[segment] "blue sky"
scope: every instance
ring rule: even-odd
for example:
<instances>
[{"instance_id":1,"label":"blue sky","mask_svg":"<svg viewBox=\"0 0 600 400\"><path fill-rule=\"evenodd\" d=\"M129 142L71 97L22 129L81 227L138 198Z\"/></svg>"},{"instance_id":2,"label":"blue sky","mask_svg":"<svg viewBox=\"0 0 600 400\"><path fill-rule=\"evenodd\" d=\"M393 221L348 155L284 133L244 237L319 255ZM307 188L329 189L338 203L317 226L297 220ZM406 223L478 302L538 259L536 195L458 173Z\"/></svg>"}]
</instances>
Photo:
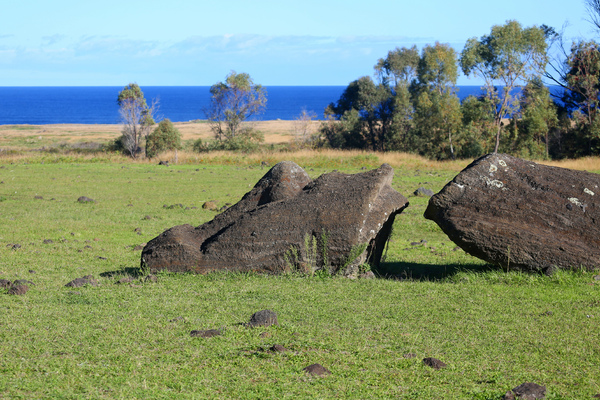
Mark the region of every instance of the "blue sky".
<instances>
[{"instance_id":1,"label":"blue sky","mask_svg":"<svg viewBox=\"0 0 600 400\"><path fill-rule=\"evenodd\" d=\"M506 0L499 2L476 0L452 1L356 0L251 0L176 0L164 1L144 0L9 0L3 6L3 21L0 25L0 86L122 86L134 81L142 86L163 85L210 85L223 80L231 70L250 73L256 83L267 85L345 85L361 76L372 75L377 60L396 47L431 44L437 41L451 44L459 53L468 38L488 34L492 26L514 19L526 26L546 24L558 28L568 23L567 38L596 38L582 0ZM459 85L476 85L481 83L461 76Z\"/></svg>"}]
</instances>

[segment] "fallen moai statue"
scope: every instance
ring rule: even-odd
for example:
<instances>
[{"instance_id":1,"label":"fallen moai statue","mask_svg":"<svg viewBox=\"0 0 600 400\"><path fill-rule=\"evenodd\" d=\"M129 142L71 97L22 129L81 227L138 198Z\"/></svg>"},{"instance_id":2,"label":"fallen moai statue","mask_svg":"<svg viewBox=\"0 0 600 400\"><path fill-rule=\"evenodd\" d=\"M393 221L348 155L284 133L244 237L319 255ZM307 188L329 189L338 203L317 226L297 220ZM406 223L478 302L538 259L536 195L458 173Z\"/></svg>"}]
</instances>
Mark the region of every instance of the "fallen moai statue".
<instances>
[{"instance_id":1,"label":"fallen moai statue","mask_svg":"<svg viewBox=\"0 0 600 400\"><path fill-rule=\"evenodd\" d=\"M171 228L149 242L142 251L141 260L142 266L152 272L161 270L204 273L217 270L266 272L277 273L292 270L312 273L320 269L333 273L355 274L359 265L366 262L377 267L391 231L395 216L408 206L408 200L391 187L393 170L387 163L374 170L353 175L334 172L323 175L313 181L303 169L293 162L285 161L277 164L236 204L201 226L182 225Z\"/></svg>"},{"instance_id":2,"label":"fallen moai statue","mask_svg":"<svg viewBox=\"0 0 600 400\"><path fill-rule=\"evenodd\" d=\"M533 271L545 270L550 271L556 268L585 268L590 269L600 266L600 175L586 172L547 166L502 154L491 154L474 161L462 171L438 193L431 198L425 213L425 218L435 221L452 241L468 253L485 261L511 269L515 268Z\"/></svg>"}]
</instances>

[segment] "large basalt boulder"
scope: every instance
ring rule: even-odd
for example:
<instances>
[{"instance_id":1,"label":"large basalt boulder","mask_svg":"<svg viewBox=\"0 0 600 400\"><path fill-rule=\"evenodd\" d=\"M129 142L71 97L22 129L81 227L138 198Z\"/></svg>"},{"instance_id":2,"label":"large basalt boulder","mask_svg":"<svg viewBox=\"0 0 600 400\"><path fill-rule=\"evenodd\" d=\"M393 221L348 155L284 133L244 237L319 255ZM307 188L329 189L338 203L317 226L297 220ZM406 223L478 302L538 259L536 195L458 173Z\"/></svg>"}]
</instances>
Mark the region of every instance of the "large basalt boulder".
<instances>
[{"instance_id":1,"label":"large basalt boulder","mask_svg":"<svg viewBox=\"0 0 600 400\"><path fill-rule=\"evenodd\" d=\"M325 174L313 181L304 170L293 162L286 161L277 164L236 204L201 226L182 225L171 228L149 242L142 251L142 266L153 272L160 270L205 273L216 270L253 271L277 273L295 268L308 273L324 268L330 272L351 271L364 262L376 266L379 262L396 214L400 213L408 204L408 200L392 188L393 169L387 163L375 170L353 175L336 172Z\"/></svg>"},{"instance_id":2,"label":"large basalt boulder","mask_svg":"<svg viewBox=\"0 0 600 400\"><path fill-rule=\"evenodd\" d=\"M449 238L468 253L491 263L512 269L537 270L580 267L591 268L600 266L600 175L586 172L547 166L502 154L491 154L476 160L462 171L438 193L431 198L424 217L436 222Z\"/></svg>"}]
</instances>

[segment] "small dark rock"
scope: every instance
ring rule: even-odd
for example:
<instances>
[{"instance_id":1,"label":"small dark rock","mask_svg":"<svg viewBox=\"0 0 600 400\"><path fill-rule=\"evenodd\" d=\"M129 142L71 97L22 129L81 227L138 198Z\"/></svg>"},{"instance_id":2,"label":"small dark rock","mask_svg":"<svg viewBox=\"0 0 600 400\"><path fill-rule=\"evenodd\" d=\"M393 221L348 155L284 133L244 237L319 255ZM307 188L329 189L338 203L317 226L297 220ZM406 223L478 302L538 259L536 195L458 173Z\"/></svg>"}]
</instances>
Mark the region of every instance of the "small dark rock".
<instances>
[{"instance_id":1,"label":"small dark rock","mask_svg":"<svg viewBox=\"0 0 600 400\"><path fill-rule=\"evenodd\" d=\"M543 269L543 271L544 275L548 276L552 276L557 270L558 272L558 267L554 266L549 266Z\"/></svg>"},{"instance_id":2,"label":"small dark rock","mask_svg":"<svg viewBox=\"0 0 600 400\"><path fill-rule=\"evenodd\" d=\"M283 352L287 351L287 350L284 346L276 344L270 348L271 351L276 352Z\"/></svg>"},{"instance_id":3,"label":"small dark rock","mask_svg":"<svg viewBox=\"0 0 600 400\"><path fill-rule=\"evenodd\" d=\"M212 201L208 201L204 203L203 202L202 208L208 210L212 211L216 211L218 208L216 202Z\"/></svg>"},{"instance_id":4,"label":"small dark rock","mask_svg":"<svg viewBox=\"0 0 600 400\"><path fill-rule=\"evenodd\" d=\"M88 275L88 276L80 278L77 278L73 280L65 285L67 287L82 287L86 285L97 286L97 281L92 278L92 277Z\"/></svg>"},{"instance_id":5,"label":"small dark rock","mask_svg":"<svg viewBox=\"0 0 600 400\"><path fill-rule=\"evenodd\" d=\"M177 322L185 319L183 318L185 317L180 317L182 316L174 318L170 320L168 321L170 322Z\"/></svg>"},{"instance_id":6,"label":"small dark rock","mask_svg":"<svg viewBox=\"0 0 600 400\"><path fill-rule=\"evenodd\" d=\"M152 220L152 217L150 215L146 215L141 219L146 220Z\"/></svg>"},{"instance_id":7,"label":"small dark rock","mask_svg":"<svg viewBox=\"0 0 600 400\"><path fill-rule=\"evenodd\" d=\"M106 257L98 256L97 258L101 260L107 260L107 258Z\"/></svg>"},{"instance_id":8,"label":"small dark rock","mask_svg":"<svg viewBox=\"0 0 600 400\"><path fill-rule=\"evenodd\" d=\"M46 244L50 244L54 243L52 239L46 239L42 241L44 242L42 243Z\"/></svg>"},{"instance_id":9,"label":"small dark rock","mask_svg":"<svg viewBox=\"0 0 600 400\"><path fill-rule=\"evenodd\" d=\"M95 203L95 200L92 199L88 197L84 196L80 196L77 200L77 202L82 203Z\"/></svg>"},{"instance_id":10,"label":"small dark rock","mask_svg":"<svg viewBox=\"0 0 600 400\"><path fill-rule=\"evenodd\" d=\"M9 247L13 250L16 250L21 248L22 247L21 245L17 243L18 244L8 244L7 247Z\"/></svg>"},{"instance_id":11,"label":"small dark rock","mask_svg":"<svg viewBox=\"0 0 600 400\"><path fill-rule=\"evenodd\" d=\"M43 196L36 195L35 197L34 195L34 199L37 200L43 200Z\"/></svg>"},{"instance_id":12,"label":"small dark rock","mask_svg":"<svg viewBox=\"0 0 600 400\"><path fill-rule=\"evenodd\" d=\"M421 187L418 188L418 189L413 192L413 193L415 196L426 197L431 197L435 194L434 193L432 190Z\"/></svg>"},{"instance_id":13,"label":"small dark rock","mask_svg":"<svg viewBox=\"0 0 600 400\"><path fill-rule=\"evenodd\" d=\"M328 369L317 363L308 366L303 369L306 372L312 375L319 376L323 376L330 375L331 373Z\"/></svg>"},{"instance_id":14,"label":"small dark rock","mask_svg":"<svg viewBox=\"0 0 600 400\"><path fill-rule=\"evenodd\" d=\"M9 280L4 279L0 279L0 288L9 288L12 284L13 283Z\"/></svg>"},{"instance_id":15,"label":"small dark rock","mask_svg":"<svg viewBox=\"0 0 600 400\"><path fill-rule=\"evenodd\" d=\"M512 391L508 391L503 398L505 400L514 400L518 399L523 400L528 400L545 399L546 387L530 382L526 382L512 389Z\"/></svg>"},{"instance_id":16,"label":"small dark rock","mask_svg":"<svg viewBox=\"0 0 600 400\"><path fill-rule=\"evenodd\" d=\"M9 289L7 293L10 295L24 295L29 289L28 285L22 284L16 284L16 286L13 282L13 284Z\"/></svg>"},{"instance_id":17,"label":"small dark rock","mask_svg":"<svg viewBox=\"0 0 600 400\"><path fill-rule=\"evenodd\" d=\"M190 336L193 337L199 337L208 338L221 335L222 334L220 330L212 329L208 329L210 330L194 330L190 332Z\"/></svg>"},{"instance_id":18,"label":"small dark rock","mask_svg":"<svg viewBox=\"0 0 600 400\"><path fill-rule=\"evenodd\" d=\"M267 327L273 325L278 325L277 317L276 313L270 310L262 310L255 313L251 316L250 321L247 325L250 327L254 327L261 326Z\"/></svg>"},{"instance_id":19,"label":"small dark rock","mask_svg":"<svg viewBox=\"0 0 600 400\"><path fill-rule=\"evenodd\" d=\"M167 166L169 166L169 162L167 161L159 161L158 165L165 166L169 167Z\"/></svg>"},{"instance_id":20,"label":"small dark rock","mask_svg":"<svg viewBox=\"0 0 600 400\"><path fill-rule=\"evenodd\" d=\"M444 368L447 366L445 363L438 359L432 357L428 357L423 359L423 363L428 366L437 370Z\"/></svg>"}]
</instances>

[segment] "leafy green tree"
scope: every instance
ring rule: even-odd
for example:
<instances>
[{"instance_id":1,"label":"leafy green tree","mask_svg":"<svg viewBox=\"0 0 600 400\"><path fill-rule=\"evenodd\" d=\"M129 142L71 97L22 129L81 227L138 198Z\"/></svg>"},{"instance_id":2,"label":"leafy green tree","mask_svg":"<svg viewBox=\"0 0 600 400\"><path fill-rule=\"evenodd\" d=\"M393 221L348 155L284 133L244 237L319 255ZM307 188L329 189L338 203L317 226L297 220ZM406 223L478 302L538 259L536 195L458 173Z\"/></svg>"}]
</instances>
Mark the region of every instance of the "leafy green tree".
<instances>
[{"instance_id":1,"label":"leafy green tree","mask_svg":"<svg viewBox=\"0 0 600 400\"><path fill-rule=\"evenodd\" d=\"M456 51L448 45L436 42L434 46L428 45L423 48L421 57L418 64L417 73L418 81L413 85L415 113L414 118L417 131L416 139L418 151L424 155L440 159L456 157L453 138L460 130L461 124L461 115L460 102L456 93L456 84L458 73Z\"/></svg>"},{"instance_id":2,"label":"leafy green tree","mask_svg":"<svg viewBox=\"0 0 600 400\"><path fill-rule=\"evenodd\" d=\"M547 47L545 31L540 27L523 28L517 21L509 21L504 25L493 26L489 35L484 35L480 39L472 38L468 40L461 54L460 64L465 75L473 75L484 80L486 94L494 106L494 123L496 130L496 140L494 148L494 153L498 151L503 123L502 119L507 115L511 115L518 106L518 94L514 93L514 89L543 74L547 63ZM495 88L497 83L503 86L501 94Z\"/></svg>"},{"instance_id":3,"label":"leafy green tree","mask_svg":"<svg viewBox=\"0 0 600 400\"><path fill-rule=\"evenodd\" d=\"M563 98L570 115L575 123L575 128L582 143L577 155L588 155L595 154L600 148L600 45L593 41L581 41L572 45L571 52L566 61L565 85L567 89Z\"/></svg>"},{"instance_id":4,"label":"leafy green tree","mask_svg":"<svg viewBox=\"0 0 600 400\"><path fill-rule=\"evenodd\" d=\"M541 80L532 80L523 89L523 94L521 102L521 119L518 124L521 128L519 130L519 135L515 140L515 148L521 157L538 158L543 157L548 159L549 153L550 131L556 128L558 124L557 107L551 98L549 89L545 86Z\"/></svg>"},{"instance_id":5,"label":"leafy green tree","mask_svg":"<svg viewBox=\"0 0 600 400\"><path fill-rule=\"evenodd\" d=\"M156 128L146 139L146 157L153 158L160 153L170 150L174 150L176 151L182 148L181 141L181 135L179 131L172 123L169 119L165 119L160 122Z\"/></svg>"},{"instance_id":6,"label":"leafy green tree","mask_svg":"<svg viewBox=\"0 0 600 400\"><path fill-rule=\"evenodd\" d=\"M326 114L333 116L342 122L345 133L341 134L339 127L322 133L327 137L335 133L340 136L330 143L333 147L333 142L346 148L357 147L367 147L373 150L380 151L386 150L386 146L394 133L392 126L394 114L394 100L390 88L383 84L376 84L370 77L365 76L349 84L336 104L329 104ZM332 126L327 124L325 128Z\"/></svg>"},{"instance_id":7,"label":"leafy green tree","mask_svg":"<svg viewBox=\"0 0 600 400\"><path fill-rule=\"evenodd\" d=\"M404 86L408 87L416 78L418 64L420 59L418 50L416 45L410 48L398 48L389 52L386 58L380 58L374 68L376 75L382 84L395 88L399 86Z\"/></svg>"},{"instance_id":8,"label":"leafy green tree","mask_svg":"<svg viewBox=\"0 0 600 400\"><path fill-rule=\"evenodd\" d=\"M232 71L226 78L225 82L220 82L210 87L211 99L210 106L204 111L211 124L211 128L215 136L219 140L232 140L241 135L252 136L253 127L248 123L250 118L263 112L266 106L267 98L267 94L266 90L263 86L254 83L249 74Z\"/></svg>"},{"instance_id":9,"label":"leafy green tree","mask_svg":"<svg viewBox=\"0 0 600 400\"><path fill-rule=\"evenodd\" d=\"M121 146L130 154L132 158L136 158L141 151L141 141L149 134L152 127L155 124L153 115L157 106L156 101L149 107L142 91L136 83L130 83L121 90L117 98L117 102L121 119L123 126L122 131L122 135L119 139Z\"/></svg>"}]
</instances>

